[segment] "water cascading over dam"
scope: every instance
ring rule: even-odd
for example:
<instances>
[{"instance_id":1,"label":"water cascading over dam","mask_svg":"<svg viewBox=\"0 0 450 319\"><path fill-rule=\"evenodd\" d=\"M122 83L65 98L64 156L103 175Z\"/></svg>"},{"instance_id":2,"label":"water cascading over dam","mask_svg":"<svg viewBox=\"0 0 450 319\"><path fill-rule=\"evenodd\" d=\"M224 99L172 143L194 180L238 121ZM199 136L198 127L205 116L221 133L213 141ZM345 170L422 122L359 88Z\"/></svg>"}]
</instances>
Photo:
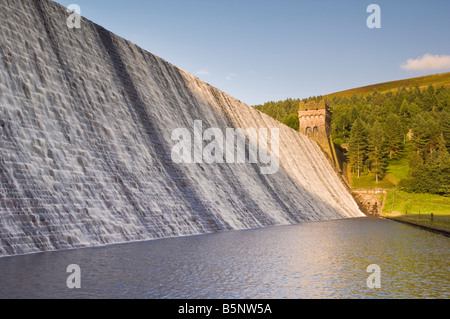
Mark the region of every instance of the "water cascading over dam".
<instances>
[{"instance_id":1,"label":"water cascading over dam","mask_svg":"<svg viewBox=\"0 0 450 319\"><path fill-rule=\"evenodd\" d=\"M363 216L353 199L315 142L191 75L86 19L82 19L81 29L66 27L69 14L63 6L47 0L0 0L0 256L13 255L213 232ZM178 128L193 130L195 121L201 121L204 128L234 128L279 128L279 171L274 174L262 174L258 164L249 163L237 164L175 163L171 155L174 144L171 133Z\"/></svg>"}]
</instances>

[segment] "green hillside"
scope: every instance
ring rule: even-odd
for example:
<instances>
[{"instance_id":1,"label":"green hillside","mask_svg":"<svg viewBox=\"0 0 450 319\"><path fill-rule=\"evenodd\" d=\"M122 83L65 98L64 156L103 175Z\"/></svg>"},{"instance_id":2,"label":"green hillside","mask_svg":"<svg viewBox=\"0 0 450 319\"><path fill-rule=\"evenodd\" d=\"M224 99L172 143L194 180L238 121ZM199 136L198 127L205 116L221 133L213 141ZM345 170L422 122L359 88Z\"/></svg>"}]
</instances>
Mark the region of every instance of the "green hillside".
<instances>
[{"instance_id":1,"label":"green hillside","mask_svg":"<svg viewBox=\"0 0 450 319\"><path fill-rule=\"evenodd\" d=\"M421 217L419 224L429 223L450 229L450 73L445 73L372 85L323 96L307 98L303 101L313 100L317 102L325 98L332 111L331 134L334 143L347 150L346 154L348 167L347 176L352 188L356 190L383 189L387 190L384 214L392 217L391 210L398 214L409 215L397 217L407 220ZM289 99L284 101L272 101L254 107L297 131L299 128L298 112L300 99ZM435 219L431 220L432 213Z\"/></svg>"},{"instance_id":2,"label":"green hillside","mask_svg":"<svg viewBox=\"0 0 450 319\"><path fill-rule=\"evenodd\" d=\"M337 95L324 97L313 97L305 100L317 100L326 99L332 111L331 136L334 143L347 149L347 160L351 173L349 177L352 187L357 189L380 188L400 188L406 191L417 193L429 193L450 196L450 86L429 84L432 82L443 84L446 77L450 82L450 73L427 77L393 82L371 86L377 90L363 95L362 89L350 90L351 97ZM269 102L254 107L294 129L299 130L298 113L300 99L289 99L285 101ZM393 88L394 85L403 85L407 83L411 85ZM385 92L379 92L381 88L391 88Z\"/></svg>"},{"instance_id":3,"label":"green hillside","mask_svg":"<svg viewBox=\"0 0 450 319\"><path fill-rule=\"evenodd\" d=\"M450 72L446 73L431 75L420 77L401 80L382 83L352 89L334 93L325 96L329 98L337 96L344 97L350 97L355 94L356 95L365 95L377 91L380 93L385 93L389 91L396 92L399 88L406 87L419 87L421 90L431 85L435 87L450 87Z\"/></svg>"}]
</instances>

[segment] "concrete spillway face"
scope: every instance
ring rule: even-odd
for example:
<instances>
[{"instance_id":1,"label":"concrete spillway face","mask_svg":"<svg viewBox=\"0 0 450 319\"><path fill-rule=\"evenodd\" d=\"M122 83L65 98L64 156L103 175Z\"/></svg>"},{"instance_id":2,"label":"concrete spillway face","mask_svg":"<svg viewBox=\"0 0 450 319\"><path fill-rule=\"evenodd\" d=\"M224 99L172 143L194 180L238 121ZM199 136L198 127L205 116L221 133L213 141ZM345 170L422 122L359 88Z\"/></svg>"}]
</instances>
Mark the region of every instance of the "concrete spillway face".
<instances>
[{"instance_id":1,"label":"concrete spillway face","mask_svg":"<svg viewBox=\"0 0 450 319\"><path fill-rule=\"evenodd\" d=\"M189 74L85 19L81 20L81 29L67 27L67 9L53 2L45 0L0 0L0 115L0 252L1 256L185 235L351 217L362 216L356 204L326 159L316 143ZM238 142L223 152L222 164L218 155L212 163L205 163L208 132L222 133L224 137L230 128L243 140L248 159L243 162L225 161L226 157L240 150ZM177 129L192 134L192 162L178 161L172 156L177 143L173 138ZM279 165L274 173L264 173L266 165L255 151L267 151ZM250 153L258 160L252 163ZM269 143L261 143L265 136Z\"/></svg>"}]
</instances>

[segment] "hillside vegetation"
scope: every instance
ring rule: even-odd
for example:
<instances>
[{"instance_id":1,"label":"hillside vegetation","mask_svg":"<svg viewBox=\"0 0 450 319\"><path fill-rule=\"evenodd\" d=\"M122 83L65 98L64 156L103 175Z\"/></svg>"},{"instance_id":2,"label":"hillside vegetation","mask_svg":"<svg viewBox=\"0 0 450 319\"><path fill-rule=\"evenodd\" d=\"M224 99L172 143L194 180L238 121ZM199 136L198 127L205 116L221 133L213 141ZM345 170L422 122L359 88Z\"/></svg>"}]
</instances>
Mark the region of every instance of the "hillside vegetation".
<instances>
[{"instance_id":1,"label":"hillside vegetation","mask_svg":"<svg viewBox=\"0 0 450 319\"><path fill-rule=\"evenodd\" d=\"M388 182L406 191L418 193L429 193L443 195L450 195L450 156L448 152L450 137L450 88L445 87L435 88L431 85L424 89L417 87L408 89L402 88L393 93L370 93L366 95L354 95L350 98L337 96L327 99L333 111L332 120L332 135L335 143L348 145L348 161L355 179L372 179L376 184Z\"/></svg>"},{"instance_id":2,"label":"hillside vegetation","mask_svg":"<svg viewBox=\"0 0 450 319\"><path fill-rule=\"evenodd\" d=\"M443 87L450 88L450 72L438 74L383 83L347 90L330 94L323 96L313 97L301 99L294 99L290 98L283 101L270 101L260 105L254 105L255 108L294 129L299 129L298 113L299 101L320 100L324 97L330 100L335 97L346 97L350 98L354 95L358 97L376 93L394 93L401 89L406 89L417 88L421 90L428 88L431 84L435 88Z\"/></svg>"},{"instance_id":3,"label":"hillside vegetation","mask_svg":"<svg viewBox=\"0 0 450 319\"><path fill-rule=\"evenodd\" d=\"M446 73L438 74L414 78L407 79L388 82L347 90L326 95L326 97L330 98L338 96L343 97L350 97L353 95L365 95L376 92L381 93L386 93L390 91L395 92L402 88L415 87L419 87L420 89L424 89L431 85L435 87L450 87L450 72Z\"/></svg>"},{"instance_id":4,"label":"hillside vegetation","mask_svg":"<svg viewBox=\"0 0 450 319\"><path fill-rule=\"evenodd\" d=\"M348 149L347 157L351 173L351 186L358 189L377 188L396 188L411 193L426 193L450 196L450 156L448 151L450 146L450 73L392 82L346 91L352 92L350 97L345 94L334 94L323 97L313 97L305 100L317 100L326 99L332 110L332 137L334 142ZM289 99L285 101L270 102L254 107L298 131L299 124L297 115L300 99ZM413 83L417 86L398 87L394 86ZM432 83L445 84L437 87Z\"/></svg>"}]
</instances>

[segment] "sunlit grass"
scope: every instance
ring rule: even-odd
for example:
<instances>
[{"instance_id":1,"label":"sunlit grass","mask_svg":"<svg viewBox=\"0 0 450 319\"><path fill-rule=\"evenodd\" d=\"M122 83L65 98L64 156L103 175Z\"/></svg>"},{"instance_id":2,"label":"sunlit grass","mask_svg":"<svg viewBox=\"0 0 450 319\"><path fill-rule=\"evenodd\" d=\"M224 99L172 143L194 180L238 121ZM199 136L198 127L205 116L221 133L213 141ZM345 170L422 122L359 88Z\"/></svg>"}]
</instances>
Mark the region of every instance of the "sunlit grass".
<instances>
[{"instance_id":1,"label":"sunlit grass","mask_svg":"<svg viewBox=\"0 0 450 319\"><path fill-rule=\"evenodd\" d=\"M393 189L392 190L388 190L385 205L383 211L383 216L396 219L402 221L410 222L427 227L438 229L442 228L447 231L450 231L450 197L446 197L432 194L412 194Z\"/></svg>"},{"instance_id":2,"label":"sunlit grass","mask_svg":"<svg viewBox=\"0 0 450 319\"><path fill-rule=\"evenodd\" d=\"M391 160L386 170L387 176L392 176L392 177L397 183L397 185L400 180L407 178L410 170L409 163L408 159L406 158L401 158L403 159Z\"/></svg>"},{"instance_id":3,"label":"sunlit grass","mask_svg":"<svg viewBox=\"0 0 450 319\"><path fill-rule=\"evenodd\" d=\"M398 159L394 159L390 160L385 173L383 177L377 185L375 175L376 174L365 172L362 173L359 179L355 173L351 173L351 184L354 189L360 189L393 188L397 186L401 180L407 178L410 170L409 166L409 162L408 158L402 158Z\"/></svg>"},{"instance_id":4,"label":"sunlit grass","mask_svg":"<svg viewBox=\"0 0 450 319\"><path fill-rule=\"evenodd\" d=\"M387 192L386 200L383 212L389 215L392 211L404 214L406 213L413 214L426 214L430 215L432 213L435 215L450 215L450 197L431 194L418 194L408 193L401 191L392 189Z\"/></svg>"},{"instance_id":5,"label":"sunlit grass","mask_svg":"<svg viewBox=\"0 0 450 319\"><path fill-rule=\"evenodd\" d=\"M362 189L367 190L379 188L391 188L396 186L392 183L392 182L385 178L378 182L377 184L376 181L375 174L368 173L366 172L367 173L362 173L358 179L357 174L352 173L351 176L351 182L350 182L353 189L357 190L361 190Z\"/></svg>"},{"instance_id":6,"label":"sunlit grass","mask_svg":"<svg viewBox=\"0 0 450 319\"><path fill-rule=\"evenodd\" d=\"M442 86L450 87L450 72L447 73L437 74L403 80L394 81L377 84L372 85L348 90L327 95L329 97L338 96L347 97L351 97L353 94L358 95L366 95L375 91L377 91L380 93L385 93L389 91L395 92L402 87L406 87L406 88L418 86L419 88L424 89L431 85L432 85L436 88Z\"/></svg>"}]
</instances>

